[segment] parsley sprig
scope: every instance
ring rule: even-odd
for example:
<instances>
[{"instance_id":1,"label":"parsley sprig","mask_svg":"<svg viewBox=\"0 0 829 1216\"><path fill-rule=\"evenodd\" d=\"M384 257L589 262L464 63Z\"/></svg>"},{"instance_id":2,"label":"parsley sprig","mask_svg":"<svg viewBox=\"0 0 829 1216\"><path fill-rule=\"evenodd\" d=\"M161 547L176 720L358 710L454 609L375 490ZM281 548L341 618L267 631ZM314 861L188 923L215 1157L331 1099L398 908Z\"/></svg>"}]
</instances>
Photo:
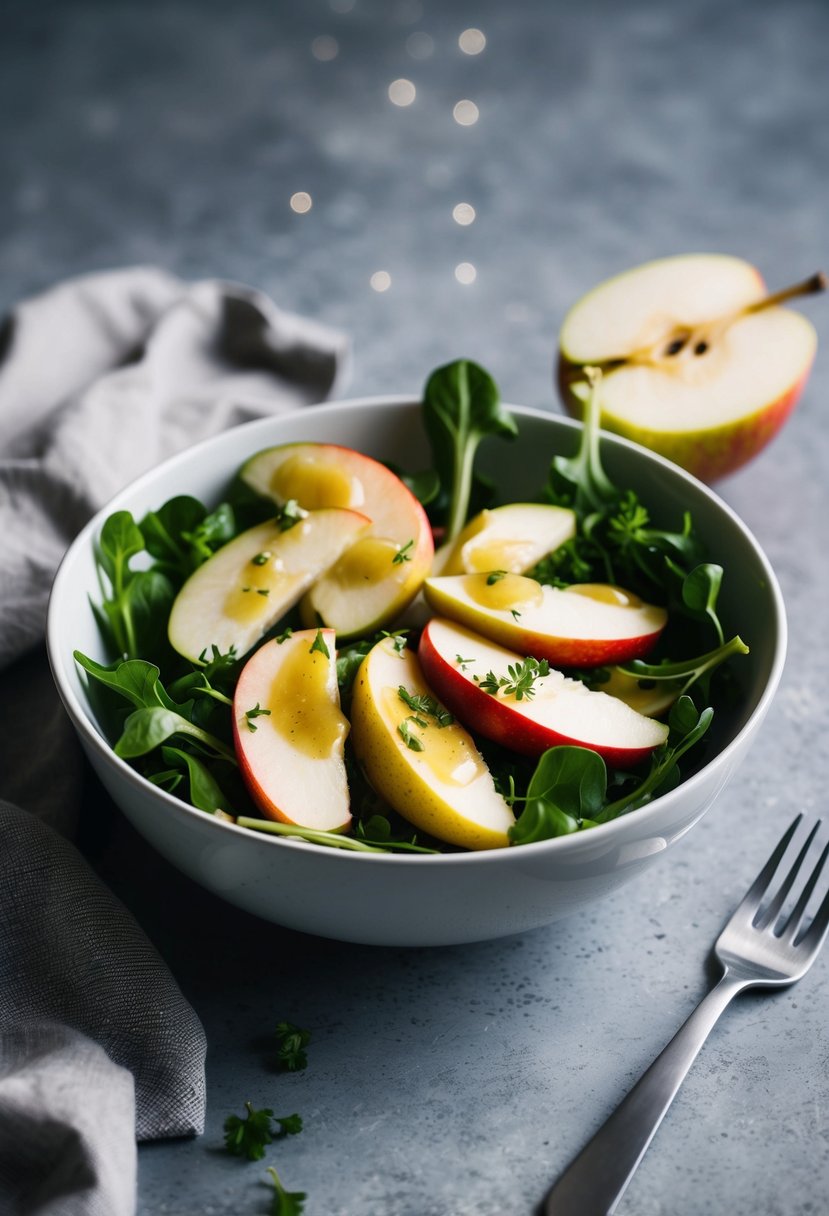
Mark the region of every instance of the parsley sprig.
<instances>
[{"instance_id":1,"label":"parsley sprig","mask_svg":"<svg viewBox=\"0 0 829 1216\"><path fill-rule=\"evenodd\" d=\"M398 696L414 714L432 718L440 729L452 724L455 720L453 715L441 705L433 696L426 694L412 694L401 684L398 688Z\"/></svg>"},{"instance_id":2,"label":"parsley sprig","mask_svg":"<svg viewBox=\"0 0 829 1216\"><path fill-rule=\"evenodd\" d=\"M270 1165L266 1170L271 1177L274 1189L271 1210L271 1216L301 1216L304 1210L305 1200L307 1196L305 1192L288 1192L284 1187L275 1169Z\"/></svg>"},{"instance_id":3,"label":"parsley sprig","mask_svg":"<svg viewBox=\"0 0 829 1216\"><path fill-rule=\"evenodd\" d=\"M275 1117L272 1108L255 1109L250 1101L245 1102L246 1114L242 1117L232 1114L227 1117L224 1124L226 1150L233 1155L243 1157L250 1161L260 1160L264 1155L266 1146L275 1141L302 1131L302 1118L297 1114Z\"/></svg>"},{"instance_id":4,"label":"parsley sprig","mask_svg":"<svg viewBox=\"0 0 829 1216\"><path fill-rule=\"evenodd\" d=\"M549 664L547 660L538 660L530 656L523 661L511 664L507 668L508 674L497 676L490 670L484 678L478 680L478 686L486 692L496 696L500 690L506 696L514 696L517 701L533 699L536 693L535 682L549 674Z\"/></svg>"},{"instance_id":5,"label":"parsley sprig","mask_svg":"<svg viewBox=\"0 0 829 1216\"><path fill-rule=\"evenodd\" d=\"M275 1028L275 1032L278 1042L277 1060L281 1068L286 1071L300 1071L307 1067L307 1054L305 1050L310 1042L311 1036L309 1031L288 1021L280 1021Z\"/></svg>"}]
</instances>

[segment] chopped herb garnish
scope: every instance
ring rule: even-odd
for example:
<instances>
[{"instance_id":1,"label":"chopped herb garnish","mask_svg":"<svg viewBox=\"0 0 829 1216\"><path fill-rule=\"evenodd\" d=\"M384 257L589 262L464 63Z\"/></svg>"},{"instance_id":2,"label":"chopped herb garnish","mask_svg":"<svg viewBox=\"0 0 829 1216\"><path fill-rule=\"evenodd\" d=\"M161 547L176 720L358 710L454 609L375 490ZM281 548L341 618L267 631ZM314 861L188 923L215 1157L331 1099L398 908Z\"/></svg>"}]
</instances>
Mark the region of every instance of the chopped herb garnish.
<instances>
[{"instance_id":1,"label":"chopped herb garnish","mask_svg":"<svg viewBox=\"0 0 829 1216\"><path fill-rule=\"evenodd\" d=\"M245 716L248 729L253 733L258 729L253 720L260 716L270 716L271 710L260 707L258 701L253 708L245 711Z\"/></svg>"},{"instance_id":2,"label":"chopped herb garnish","mask_svg":"<svg viewBox=\"0 0 829 1216\"><path fill-rule=\"evenodd\" d=\"M486 580L486 585L490 586L495 584L507 575L507 570L497 569L499 570L494 570L489 573Z\"/></svg>"},{"instance_id":3,"label":"chopped herb garnish","mask_svg":"<svg viewBox=\"0 0 829 1216\"><path fill-rule=\"evenodd\" d=\"M411 551L414 546L414 540L410 539L395 554L392 559L394 564L402 564L412 560L411 555Z\"/></svg>"},{"instance_id":4,"label":"chopped herb garnish","mask_svg":"<svg viewBox=\"0 0 829 1216\"><path fill-rule=\"evenodd\" d=\"M265 565L272 556L271 551L264 551L255 555L251 560L252 564L259 566Z\"/></svg>"},{"instance_id":5,"label":"chopped herb garnish","mask_svg":"<svg viewBox=\"0 0 829 1216\"><path fill-rule=\"evenodd\" d=\"M539 661L532 657L528 657L522 662L508 665L508 676L496 676L491 670L479 683L479 687L486 692L496 696L500 690L507 696L512 695L517 700L531 700L535 694L534 684L536 680L549 674L549 664L547 660Z\"/></svg>"},{"instance_id":6,"label":"chopped herb garnish","mask_svg":"<svg viewBox=\"0 0 829 1216\"><path fill-rule=\"evenodd\" d=\"M398 726L398 732L406 745L409 749L417 752L421 752L425 750L425 746L422 740L417 736L412 733L409 724L412 718L406 718Z\"/></svg>"},{"instance_id":7,"label":"chopped herb garnish","mask_svg":"<svg viewBox=\"0 0 829 1216\"><path fill-rule=\"evenodd\" d=\"M515 609L510 609L511 614L516 621L522 616L521 612Z\"/></svg>"},{"instance_id":8,"label":"chopped herb garnish","mask_svg":"<svg viewBox=\"0 0 829 1216\"><path fill-rule=\"evenodd\" d=\"M270 589L266 588L257 588L257 592L260 596L267 597L270 593Z\"/></svg>"},{"instance_id":9,"label":"chopped herb garnish","mask_svg":"<svg viewBox=\"0 0 829 1216\"><path fill-rule=\"evenodd\" d=\"M306 1196L306 1192L290 1192L286 1191L275 1169L269 1166L267 1170L271 1177L275 1192L272 1201L271 1216L302 1216Z\"/></svg>"},{"instance_id":10,"label":"chopped herb garnish","mask_svg":"<svg viewBox=\"0 0 829 1216\"><path fill-rule=\"evenodd\" d=\"M274 1112L270 1109L255 1110L250 1102L245 1102L247 1113L243 1119L236 1115L228 1116L224 1124L226 1150L233 1155L244 1157L251 1161L259 1160L264 1156L265 1146L271 1143L274 1139L271 1122Z\"/></svg>"},{"instance_id":11,"label":"chopped herb garnish","mask_svg":"<svg viewBox=\"0 0 829 1216\"><path fill-rule=\"evenodd\" d=\"M322 633L322 629L318 629L314 641L309 650L309 654L316 652L323 654L325 658L330 658L330 652Z\"/></svg>"},{"instance_id":12,"label":"chopped herb garnish","mask_svg":"<svg viewBox=\"0 0 829 1216\"><path fill-rule=\"evenodd\" d=\"M299 1134L303 1128L303 1122L300 1115L295 1113L291 1115L280 1117L275 1117L274 1122L279 1125L279 1130L274 1133L274 1139L280 1139L290 1135Z\"/></svg>"},{"instance_id":13,"label":"chopped herb garnish","mask_svg":"<svg viewBox=\"0 0 829 1216\"><path fill-rule=\"evenodd\" d=\"M275 1028L275 1033L279 1043L277 1058L280 1065L285 1071L301 1071L307 1066L307 1055L305 1049L309 1044L311 1036L309 1031L286 1021L280 1021Z\"/></svg>"},{"instance_id":14,"label":"chopped herb garnish","mask_svg":"<svg viewBox=\"0 0 829 1216\"><path fill-rule=\"evenodd\" d=\"M276 642L280 645L293 636L293 629L289 626L280 634L275 638Z\"/></svg>"},{"instance_id":15,"label":"chopped herb garnish","mask_svg":"<svg viewBox=\"0 0 829 1216\"><path fill-rule=\"evenodd\" d=\"M412 694L401 684L398 689L398 697L416 714L424 714L435 719L437 725L442 728L454 723L454 716L447 710L432 696L425 694Z\"/></svg>"},{"instance_id":16,"label":"chopped herb garnish","mask_svg":"<svg viewBox=\"0 0 829 1216\"><path fill-rule=\"evenodd\" d=\"M293 499L288 499L280 509L277 516L277 522L281 531L286 531L290 529L307 516L308 512L299 506L297 500Z\"/></svg>"},{"instance_id":17,"label":"chopped herb garnish","mask_svg":"<svg viewBox=\"0 0 829 1216\"><path fill-rule=\"evenodd\" d=\"M456 654L456 662L460 667L462 671L465 671L468 666L475 660L471 658L463 658L460 654Z\"/></svg>"}]
</instances>

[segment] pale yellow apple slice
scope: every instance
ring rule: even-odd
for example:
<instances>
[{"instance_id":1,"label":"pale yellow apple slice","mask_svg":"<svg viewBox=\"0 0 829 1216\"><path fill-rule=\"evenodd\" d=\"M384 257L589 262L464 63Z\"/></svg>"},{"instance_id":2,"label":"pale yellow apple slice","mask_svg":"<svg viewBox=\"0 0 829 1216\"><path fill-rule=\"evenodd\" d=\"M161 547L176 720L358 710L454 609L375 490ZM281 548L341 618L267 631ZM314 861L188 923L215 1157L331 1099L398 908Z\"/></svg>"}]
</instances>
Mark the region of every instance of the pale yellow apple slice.
<instances>
[{"instance_id":1,"label":"pale yellow apple slice","mask_svg":"<svg viewBox=\"0 0 829 1216\"><path fill-rule=\"evenodd\" d=\"M286 531L272 520L245 531L214 554L187 579L172 605L167 632L173 648L194 663L215 645L224 654L232 648L240 658L299 601L307 590L370 525L365 516L350 510L333 508L313 511Z\"/></svg>"},{"instance_id":2,"label":"pale yellow apple slice","mask_svg":"<svg viewBox=\"0 0 829 1216\"><path fill-rule=\"evenodd\" d=\"M317 581L302 607L304 622L329 624L344 639L375 630L394 620L415 597L430 567L434 550L430 524L421 504L394 473L377 461L357 451L337 445L306 442L283 445L258 452L240 470L240 478L254 490L281 505L292 498L305 508L338 507L353 509L369 517L371 524L364 537L326 576Z\"/></svg>"},{"instance_id":3,"label":"pale yellow apple slice","mask_svg":"<svg viewBox=\"0 0 829 1216\"><path fill-rule=\"evenodd\" d=\"M457 718L484 736L515 752L537 757L549 748L566 744L593 749L609 763L621 767L638 764L667 739L668 727L636 712L620 700L595 690L555 669L544 671L537 662L489 641L454 622L433 617L421 635L418 653L424 675L430 686Z\"/></svg>"},{"instance_id":4,"label":"pale yellow apple slice","mask_svg":"<svg viewBox=\"0 0 829 1216\"><path fill-rule=\"evenodd\" d=\"M582 370L585 365L599 365L603 372L600 394L602 425L663 454L708 481L736 469L760 450L781 427L800 395L816 352L815 326L801 314L780 306L765 306L766 292L758 270L736 257L699 254L662 259L640 266L602 283L579 300L565 317L560 336L559 381L568 409L580 416L587 391ZM785 297L820 288L817 277L781 295Z\"/></svg>"},{"instance_id":5,"label":"pale yellow apple slice","mask_svg":"<svg viewBox=\"0 0 829 1216\"><path fill-rule=\"evenodd\" d=\"M521 575L576 534L575 512L565 508L548 504L512 503L507 505L481 511L468 522L454 541L438 550L432 564L432 575L452 575L503 570Z\"/></svg>"},{"instance_id":6,"label":"pale yellow apple slice","mask_svg":"<svg viewBox=\"0 0 829 1216\"><path fill-rule=\"evenodd\" d=\"M509 806L496 790L491 775L467 730L448 719L424 680L416 656L409 650L398 652L392 639L385 639L376 644L361 665L355 681L351 710L352 741L356 758L376 791L400 814L418 828L447 843L473 850L503 847L509 844L507 833L515 818Z\"/></svg>"},{"instance_id":7,"label":"pale yellow apple slice","mask_svg":"<svg viewBox=\"0 0 829 1216\"><path fill-rule=\"evenodd\" d=\"M595 666L620 663L649 653L668 621L665 609L647 603L624 589L603 584L579 584L563 589L545 585L520 575L473 574L430 578L424 584L425 597L433 610L520 654L547 660L556 666Z\"/></svg>"},{"instance_id":8,"label":"pale yellow apple slice","mask_svg":"<svg viewBox=\"0 0 829 1216\"><path fill-rule=\"evenodd\" d=\"M349 793L343 750L349 727L340 707L336 671L335 636L332 630L298 631L286 639L266 642L249 659L238 680L233 701L234 741L242 778L260 812L269 819L322 831L344 831L350 823Z\"/></svg>"}]
</instances>

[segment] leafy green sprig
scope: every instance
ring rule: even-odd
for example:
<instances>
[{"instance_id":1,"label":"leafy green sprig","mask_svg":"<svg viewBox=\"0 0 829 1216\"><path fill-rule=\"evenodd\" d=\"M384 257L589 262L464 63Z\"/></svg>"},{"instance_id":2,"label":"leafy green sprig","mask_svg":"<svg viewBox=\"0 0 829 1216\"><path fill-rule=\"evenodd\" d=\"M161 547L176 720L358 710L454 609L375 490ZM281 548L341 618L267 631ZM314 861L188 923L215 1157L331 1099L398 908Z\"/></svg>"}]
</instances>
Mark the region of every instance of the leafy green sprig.
<instances>
[{"instance_id":1,"label":"leafy green sprig","mask_svg":"<svg viewBox=\"0 0 829 1216\"><path fill-rule=\"evenodd\" d=\"M453 541L466 521L472 493L475 456L481 441L488 436L514 438L517 434L517 426L512 416L501 404L497 385L485 370L470 360L461 359L436 369L426 382L423 403L423 422L432 447L433 462L448 500L445 518L445 542Z\"/></svg>"},{"instance_id":2,"label":"leafy green sprig","mask_svg":"<svg viewBox=\"0 0 829 1216\"><path fill-rule=\"evenodd\" d=\"M242 1117L232 1114L227 1117L224 1124L225 1142L226 1150L233 1155L243 1157L250 1161L261 1160L264 1155L266 1146L275 1141L301 1132L303 1125L301 1117L297 1114L278 1117L270 1108L255 1109L250 1101L245 1101L246 1114Z\"/></svg>"},{"instance_id":3,"label":"leafy green sprig","mask_svg":"<svg viewBox=\"0 0 829 1216\"><path fill-rule=\"evenodd\" d=\"M271 1209L271 1216L302 1216L307 1196L306 1192L290 1192L286 1190L281 1181L277 1172L272 1166L268 1166L267 1171L271 1178L274 1190Z\"/></svg>"},{"instance_id":4,"label":"leafy green sprig","mask_svg":"<svg viewBox=\"0 0 829 1216\"><path fill-rule=\"evenodd\" d=\"M281 1020L275 1027L275 1033L278 1043L278 1050L277 1059L281 1068L286 1071L301 1071L307 1067L307 1048L311 1039L311 1032L289 1021Z\"/></svg>"},{"instance_id":5,"label":"leafy green sprig","mask_svg":"<svg viewBox=\"0 0 829 1216\"><path fill-rule=\"evenodd\" d=\"M689 697L681 696L672 709L669 718L669 735L665 744L652 754L649 772L642 778L634 778L625 793L613 800L608 799L608 772L603 758L590 749L567 745L548 749L541 757L523 796L513 795L512 801L524 803L524 809L509 832L510 844L519 845L554 838L608 822L622 814L644 805L655 796L674 786L680 779L678 762L688 750L700 741L710 727L714 711L709 707L699 712Z\"/></svg>"},{"instance_id":6,"label":"leafy green sprig","mask_svg":"<svg viewBox=\"0 0 829 1216\"><path fill-rule=\"evenodd\" d=\"M496 696L500 691L506 696L513 696L517 701L534 699L536 690L534 686L537 680L549 675L550 668L547 660L538 660L530 656L522 661L508 665L508 676L497 676L491 671L477 681L479 689Z\"/></svg>"}]
</instances>

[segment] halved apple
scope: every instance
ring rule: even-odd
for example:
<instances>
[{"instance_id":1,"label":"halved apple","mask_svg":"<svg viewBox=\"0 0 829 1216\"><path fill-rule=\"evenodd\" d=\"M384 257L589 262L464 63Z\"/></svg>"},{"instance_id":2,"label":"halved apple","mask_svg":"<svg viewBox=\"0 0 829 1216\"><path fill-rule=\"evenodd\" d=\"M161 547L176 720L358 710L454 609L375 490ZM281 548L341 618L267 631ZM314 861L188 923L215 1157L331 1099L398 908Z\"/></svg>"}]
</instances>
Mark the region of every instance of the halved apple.
<instances>
[{"instance_id":1,"label":"halved apple","mask_svg":"<svg viewBox=\"0 0 829 1216\"><path fill-rule=\"evenodd\" d=\"M303 605L303 618L309 625L320 621L334 628L342 639L377 629L393 620L414 598L428 572L434 551L431 529L424 509L402 481L381 463L357 451L337 445L306 442L283 445L258 452L240 470L240 478L254 490L281 505L294 498L303 508L340 507L359 511L372 521L366 534L325 577L317 581Z\"/></svg>"},{"instance_id":2,"label":"halved apple","mask_svg":"<svg viewBox=\"0 0 829 1216\"><path fill-rule=\"evenodd\" d=\"M344 831L351 821L348 786L343 751L349 725L340 708L336 671L335 634L330 630L297 631L283 641L271 640L260 647L245 665L237 683L233 702L234 742L242 776L254 802L266 818L323 831Z\"/></svg>"},{"instance_id":3,"label":"halved apple","mask_svg":"<svg viewBox=\"0 0 829 1216\"><path fill-rule=\"evenodd\" d=\"M355 681L351 709L352 742L355 754L373 788L401 815L422 830L443 841L464 848L479 850L503 847L509 843L507 833L515 818L509 806L496 790L490 772L467 731L447 715L424 680L416 655L408 650L398 651L389 637L378 642L363 661Z\"/></svg>"},{"instance_id":4,"label":"halved apple","mask_svg":"<svg viewBox=\"0 0 829 1216\"><path fill-rule=\"evenodd\" d=\"M519 753L537 757L549 747L566 744L591 748L611 764L622 767L639 763L666 740L668 728L602 692L589 690L581 681L571 679L555 669L538 675L538 663L486 640L470 630L449 621L433 617L421 635L418 653L425 680L456 717L485 737Z\"/></svg>"},{"instance_id":5,"label":"halved apple","mask_svg":"<svg viewBox=\"0 0 829 1216\"><path fill-rule=\"evenodd\" d=\"M667 610L642 601L639 597L621 588L603 584L576 584L562 590L520 575L470 574L426 579L423 593L433 610L518 653L547 659L556 666L595 666L620 663L649 653L667 623Z\"/></svg>"},{"instance_id":6,"label":"halved apple","mask_svg":"<svg viewBox=\"0 0 829 1216\"><path fill-rule=\"evenodd\" d=\"M566 315L559 337L558 383L567 410L582 417L586 392L584 367L592 364L603 371L600 395L602 425L659 452L708 482L734 470L754 456L779 430L802 393L818 343L814 326L802 315L779 305L787 299L823 289L826 279L819 274L787 290L769 296L757 268L738 258L716 254L693 254L654 260L605 281L583 296Z\"/></svg>"},{"instance_id":7,"label":"halved apple","mask_svg":"<svg viewBox=\"0 0 829 1216\"><path fill-rule=\"evenodd\" d=\"M432 575L451 575L502 570L512 573L523 574L576 533L575 512L565 508L548 504L512 503L507 505L481 511L468 522L454 541L438 550L432 564Z\"/></svg>"},{"instance_id":8,"label":"halved apple","mask_svg":"<svg viewBox=\"0 0 829 1216\"><path fill-rule=\"evenodd\" d=\"M173 604L168 625L168 636L173 649L194 662L214 645L224 654L232 647L240 658L295 605L313 583L370 527L368 518L351 510L335 508L313 511L286 531L272 520L245 531L216 552L185 581Z\"/></svg>"}]
</instances>

